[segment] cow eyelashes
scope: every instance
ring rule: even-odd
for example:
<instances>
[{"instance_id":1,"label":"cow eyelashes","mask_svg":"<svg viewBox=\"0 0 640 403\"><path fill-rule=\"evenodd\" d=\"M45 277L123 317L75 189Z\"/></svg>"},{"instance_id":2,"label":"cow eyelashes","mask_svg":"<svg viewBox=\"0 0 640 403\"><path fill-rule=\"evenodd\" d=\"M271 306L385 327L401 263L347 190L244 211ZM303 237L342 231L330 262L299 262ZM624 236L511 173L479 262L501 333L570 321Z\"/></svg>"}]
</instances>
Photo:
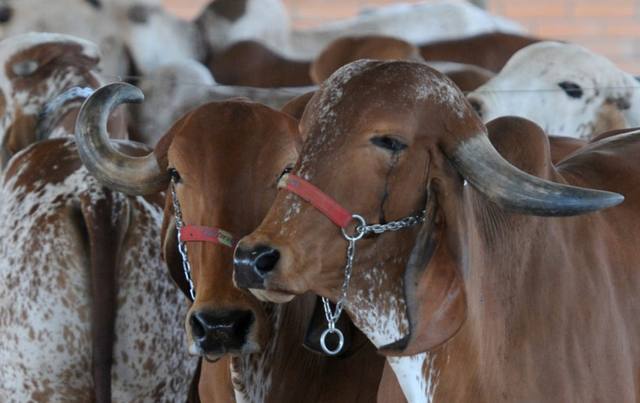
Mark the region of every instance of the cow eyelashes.
<instances>
[{"instance_id":1,"label":"cow eyelashes","mask_svg":"<svg viewBox=\"0 0 640 403\"><path fill-rule=\"evenodd\" d=\"M583 93L581 86L573 82L567 81L563 81L558 84L559 87L562 88L569 97L578 99L582 97Z\"/></svg>"},{"instance_id":2,"label":"cow eyelashes","mask_svg":"<svg viewBox=\"0 0 640 403\"><path fill-rule=\"evenodd\" d=\"M376 146L394 152L398 152L403 150L407 148L407 144L404 143L396 138L389 136L377 136L370 139L371 143Z\"/></svg>"},{"instance_id":3,"label":"cow eyelashes","mask_svg":"<svg viewBox=\"0 0 640 403\"><path fill-rule=\"evenodd\" d=\"M175 168L169 168L168 171L170 178L176 183L177 183L181 182L181 178L179 173L178 172Z\"/></svg>"},{"instance_id":4,"label":"cow eyelashes","mask_svg":"<svg viewBox=\"0 0 640 403\"><path fill-rule=\"evenodd\" d=\"M290 164L286 166L278 177L276 183L279 183L283 176L293 171L293 166L294 165Z\"/></svg>"}]
</instances>

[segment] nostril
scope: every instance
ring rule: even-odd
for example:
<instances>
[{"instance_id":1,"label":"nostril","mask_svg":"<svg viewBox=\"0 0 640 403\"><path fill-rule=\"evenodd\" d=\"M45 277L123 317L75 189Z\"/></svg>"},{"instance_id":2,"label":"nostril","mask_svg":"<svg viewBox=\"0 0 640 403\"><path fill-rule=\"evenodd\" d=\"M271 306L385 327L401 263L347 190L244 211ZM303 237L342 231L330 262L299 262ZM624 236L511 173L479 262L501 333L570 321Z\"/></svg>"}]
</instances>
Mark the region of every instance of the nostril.
<instances>
[{"instance_id":1,"label":"nostril","mask_svg":"<svg viewBox=\"0 0 640 403\"><path fill-rule=\"evenodd\" d=\"M263 274L270 272L274 269L280 257L279 251L275 249L265 247L265 248L258 253L254 264L257 271Z\"/></svg>"},{"instance_id":2,"label":"nostril","mask_svg":"<svg viewBox=\"0 0 640 403\"><path fill-rule=\"evenodd\" d=\"M197 312L191 315L190 322L192 333L195 339L202 339L206 336L206 331L205 326Z\"/></svg>"},{"instance_id":3,"label":"nostril","mask_svg":"<svg viewBox=\"0 0 640 403\"><path fill-rule=\"evenodd\" d=\"M240 339L245 340L251 326L254 320L254 314L250 311L246 311L240 314L239 314L234 323L233 328L233 335L234 339Z\"/></svg>"}]
</instances>

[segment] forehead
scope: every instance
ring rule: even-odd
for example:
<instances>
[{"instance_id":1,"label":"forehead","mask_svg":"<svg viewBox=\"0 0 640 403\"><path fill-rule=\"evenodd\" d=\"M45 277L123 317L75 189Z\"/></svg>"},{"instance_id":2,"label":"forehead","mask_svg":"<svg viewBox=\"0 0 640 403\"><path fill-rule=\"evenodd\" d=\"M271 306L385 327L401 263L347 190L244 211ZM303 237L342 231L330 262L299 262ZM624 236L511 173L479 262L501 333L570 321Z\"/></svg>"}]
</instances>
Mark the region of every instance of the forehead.
<instances>
[{"instance_id":1,"label":"forehead","mask_svg":"<svg viewBox=\"0 0 640 403\"><path fill-rule=\"evenodd\" d=\"M293 148L293 136L291 131L295 126L295 121L284 114L259 104L248 102L221 102L208 104L187 117L185 122L177 124L183 126L176 133L169 150L169 159L175 161L179 160L189 166L202 167L202 163L222 165L229 167L257 163L258 157L268 149L273 158L265 158L266 161L277 161L279 152L287 153L289 143Z\"/></svg>"},{"instance_id":2,"label":"forehead","mask_svg":"<svg viewBox=\"0 0 640 403\"><path fill-rule=\"evenodd\" d=\"M443 108L459 117L463 117L466 105L463 96L451 81L436 71L422 64L409 62L382 62L367 60L361 60L345 66L334 73L321 87L310 103L303 117L303 127L319 126L324 130L351 123L380 120L384 119L401 122L416 116L416 109Z\"/></svg>"}]
</instances>

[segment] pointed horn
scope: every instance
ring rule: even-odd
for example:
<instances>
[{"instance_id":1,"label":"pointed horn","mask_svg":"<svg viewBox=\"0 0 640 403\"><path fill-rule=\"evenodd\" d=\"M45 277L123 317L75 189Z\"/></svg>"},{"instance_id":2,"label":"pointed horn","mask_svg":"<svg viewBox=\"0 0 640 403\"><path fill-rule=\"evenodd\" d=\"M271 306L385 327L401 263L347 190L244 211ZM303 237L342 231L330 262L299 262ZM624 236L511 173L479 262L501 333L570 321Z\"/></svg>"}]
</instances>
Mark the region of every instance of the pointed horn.
<instances>
[{"instance_id":1,"label":"pointed horn","mask_svg":"<svg viewBox=\"0 0 640 403\"><path fill-rule=\"evenodd\" d=\"M101 182L109 188L131 195L140 195L152 193L166 189L169 178L166 172L160 167L154 153L141 157L128 156L115 149L110 142L107 130L107 124L109 116L116 107L124 103L138 103L145 99L140 89L127 83L113 83L102 87L94 92L83 104L76 122L76 132L75 136L81 160L90 172Z\"/></svg>"},{"instance_id":2,"label":"pointed horn","mask_svg":"<svg viewBox=\"0 0 640 403\"><path fill-rule=\"evenodd\" d=\"M620 194L604 191L583 188L551 182L528 174L513 166L500 155L490 142L486 135L478 135L459 144L450 157L460 174L489 199L503 208L514 212L532 215L547 216L570 216L590 212L617 205L623 201L624 197Z\"/></svg>"}]
</instances>

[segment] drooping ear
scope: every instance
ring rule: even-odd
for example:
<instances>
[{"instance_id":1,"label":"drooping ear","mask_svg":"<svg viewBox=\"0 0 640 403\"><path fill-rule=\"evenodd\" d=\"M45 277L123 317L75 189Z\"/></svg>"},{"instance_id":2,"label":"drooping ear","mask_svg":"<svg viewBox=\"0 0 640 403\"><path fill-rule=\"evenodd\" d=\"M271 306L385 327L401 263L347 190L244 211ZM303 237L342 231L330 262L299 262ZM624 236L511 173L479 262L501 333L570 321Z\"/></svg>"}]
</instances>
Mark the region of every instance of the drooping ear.
<instances>
[{"instance_id":1,"label":"drooping ear","mask_svg":"<svg viewBox=\"0 0 640 403\"><path fill-rule=\"evenodd\" d=\"M444 239L444 222L438 213L436 196L427 197L426 218L417 237L408 261L404 277L404 289L410 325L410 335L400 342L382 348L380 352L386 355L414 355L437 347L455 335L462 325L466 317L466 296L460 272Z\"/></svg>"},{"instance_id":2,"label":"drooping ear","mask_svg":"<svg viewBox=\"0 0 640 403\"><path fill-rule=\"evenodd\" d=\"M161 232L162 246L162 256L169 270L170 275L173 281L189 300L191 299L188 282L184 276L182 265L182 259L178 251L177 236L174 213L170 199L171 195L168 193L165 205Z\"/></svg>"},{"instance_id":3,"label":"drooping ear","mask_svg":"<svg viewBox=\"0 0 640 403\"><path fill-rule=\"evenodd\" d=\"M321 298L317 297L315 303L303 342L303 346L307 349L317 354L326 355L321 346L320 341L321 335L327 328L327 324L323 308L323 304ZM352 354L352 337L354 326L346 314L343 314L335 325L342 333L344 337L344 344L342 350L336 357L347 357ZM338 345L331 343L335 340L331 336L326 338L330 348L334 348ZM332 309L336 308L332 303Z\"/></svg>"}]
</instances>

